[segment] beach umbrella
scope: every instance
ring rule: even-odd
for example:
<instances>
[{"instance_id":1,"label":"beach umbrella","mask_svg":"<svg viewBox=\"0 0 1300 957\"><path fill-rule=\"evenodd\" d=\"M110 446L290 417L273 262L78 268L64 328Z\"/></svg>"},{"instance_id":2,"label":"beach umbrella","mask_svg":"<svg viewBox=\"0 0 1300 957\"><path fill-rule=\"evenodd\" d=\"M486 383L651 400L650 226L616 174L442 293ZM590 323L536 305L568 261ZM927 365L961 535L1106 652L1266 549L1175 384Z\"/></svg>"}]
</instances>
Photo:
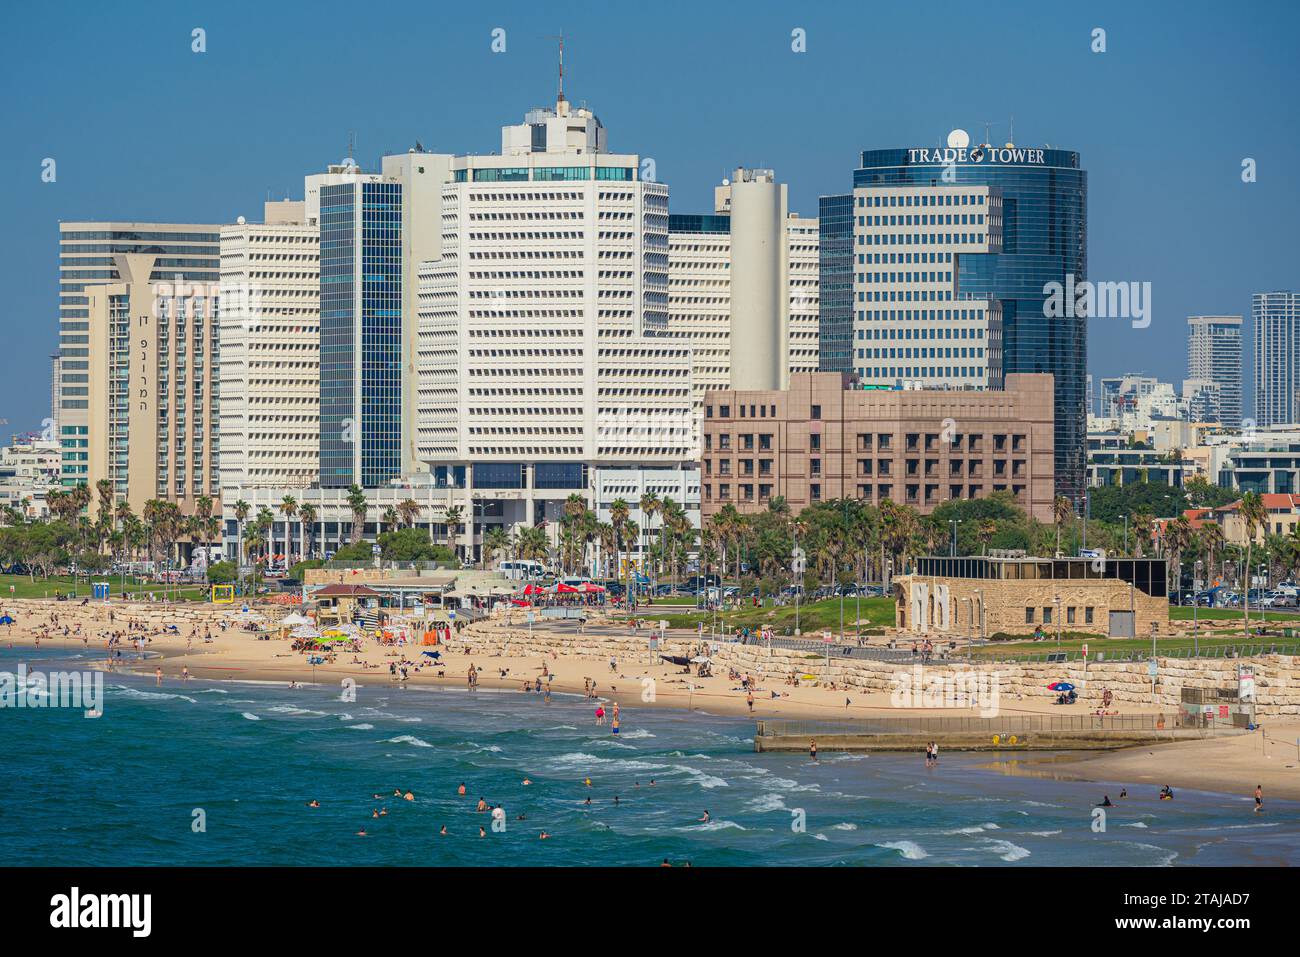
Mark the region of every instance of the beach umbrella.
<instances>
[{"instance_id":1,"label":"beach umbrella","mask_svg":"<svg viewBox=\"0 0 1300 957\"><path fill-rule=\"evenodd\" d=\"M280 620L280 625L287 627L292 627L302 625L309 625L313 624L313 620L301 614L293 613Z\"/></svg>"},{"instance_id":2,"label":"beach umbrella","mask_svg":"<svg viewBox=\"0 0 1300 957\"><path fill-rule=\"evenodd\" d=\"M563 582L559 582L554 586L553 591L560 594L569 593L576 593L580 590L577 587L569 585Z\"/></svg>"},{"instance_id":3,"label":"beach umbrella","mask_svg":"<svg viewBox=\"0 0 1300 957\"><path fill-rule=\"evenodd\" d=\"M602 593L608 590L604 587L591 582L586 582L581 586L581 590L586 593Z\"/></svg>"},{"instance_id":4,"label":"beach umbrella","mask_svg":"<svg viewBox=\"0 0 1300 957\"><path fill-rule=\"evenodd\" d=\"M290 633L291 637L298 638L310 638L315 639L320 637L320 633L313 627L308 625L302 625L293 629Z\"/></svg>"},{"instance_id":5,"label":"beach umbrella","mask_svg":"<svg viewBox=\"0 0 1300 957\"><path fill-rule=\"evenodd\" d=\"M1067 692L1075 690L1075 686L1067 682L1059 681L1048 685L1049 690L1061 692Z\"/></svg>"},{"instance_id":6,"label":"beach umbrella","mask_svg":"<svg viewBox=\"0 0 1300 957\"><path fill-rule=\"evenodd\" d=\"M547 590L541 586L530 583L523 589L522 594L527 595L538 595L546 593Z\"/></svg>"},{"instance_id":7,"label":"beach umbrella","mask_svg":"<svg viewBox=\"0 0 1300 957\"><path fill-rule=\"evenodd\" d=\"M711 663L712 659L706 656L697 656L690 659L691 663Z\"/></svg>"},{"instance_id":8,"label":"beach umbrella","mask_svg":"<svg viewBox=\"0 0 1300 957\"><path fill-rule=\"evenodd\" d=\"M6 614L0 617L0 625L11 625L15 623L15 621L10 615Z\"/></svg>"},{"instance_id":9,"label":"beach umbrella","mask_svg":"<svg viewBox=\"0 0 1300 957\"><path fill-rule=\"evenodd\" d=\"M436 651L425 651L421 654L436 659L441 658L441 653Z\"/></svg>"}]
</instances>

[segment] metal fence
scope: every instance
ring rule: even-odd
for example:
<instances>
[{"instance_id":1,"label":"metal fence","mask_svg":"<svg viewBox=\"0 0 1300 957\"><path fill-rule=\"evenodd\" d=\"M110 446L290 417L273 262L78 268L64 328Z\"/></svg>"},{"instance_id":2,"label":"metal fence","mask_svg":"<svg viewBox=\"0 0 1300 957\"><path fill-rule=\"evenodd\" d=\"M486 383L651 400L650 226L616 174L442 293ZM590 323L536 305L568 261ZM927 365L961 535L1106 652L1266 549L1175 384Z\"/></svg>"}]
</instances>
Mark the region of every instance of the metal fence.
<instances>
[{"instance_id":1,"label":"metal fence","mask_svg":"<svg viewBox=\"0 0 1300 957\"><path fill-rule=\"evenodd\" d=\"M1290 655L1300 654L1300 642L1261 642L1233 645L1216 645L1166 650L1157 648L1155 657L1170 659L1231 659L1273 654ZM1081 660L1082 656L1078 650L1062 650L1022 654L1013 653L980 655L971 660L993 663L1014 663L1019 664L1060 662L1067 663ZM1101 649L1100 655L1093 653L1089 659L1092 663L1127 663L1148 661L1152 656L1149 649L1141 650L1136 649L1120 652L1111 652Z\"/></svg>"},{"instance_id":2,"label":"metal fence","mask_svg":"<svg viewBox=\"0 0 1300 957\"><path fill-rule=\"evenodd\" d=\"M764 720L757 723L757 734L762 737L787 736L815 738L820 735L922 734L939 733L1023 734L1033 732L1148 731L1172 729L1179 726L1177 714L1142 714L1138 715L1015 715L990 718L968 717L899 717L859 719L838 721L818 720Z\"/></svg>"}]
</instances>

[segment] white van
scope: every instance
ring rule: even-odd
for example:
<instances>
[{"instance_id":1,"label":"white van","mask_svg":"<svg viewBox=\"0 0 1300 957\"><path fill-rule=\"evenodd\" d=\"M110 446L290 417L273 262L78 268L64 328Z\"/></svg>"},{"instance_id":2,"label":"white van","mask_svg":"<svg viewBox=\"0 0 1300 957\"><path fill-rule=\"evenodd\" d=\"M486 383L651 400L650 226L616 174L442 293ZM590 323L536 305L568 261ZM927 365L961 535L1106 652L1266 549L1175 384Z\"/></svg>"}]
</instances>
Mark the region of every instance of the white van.
<instances>
[{"instance_id":1,"label":"white van","mask_svg":"<svg viewBox=\"0 0 1300 957\"><path fill-rule=\"evenodd\" d=\"M530 560L504 560L497 563L496 570L505 577L517 581L532 581L541 579L545 574L545 567L541 562Z\"/></svg>"}]
</instances>

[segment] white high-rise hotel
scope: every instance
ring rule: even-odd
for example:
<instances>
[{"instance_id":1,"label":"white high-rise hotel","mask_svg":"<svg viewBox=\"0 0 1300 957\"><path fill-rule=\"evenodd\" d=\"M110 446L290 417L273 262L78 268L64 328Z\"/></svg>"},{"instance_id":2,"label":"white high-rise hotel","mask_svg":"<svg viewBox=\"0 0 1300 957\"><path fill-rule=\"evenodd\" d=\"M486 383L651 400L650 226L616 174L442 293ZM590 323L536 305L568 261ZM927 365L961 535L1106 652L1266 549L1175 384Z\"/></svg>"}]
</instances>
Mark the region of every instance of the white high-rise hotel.
<instances>
[{"instance_id":1,"label":"white high-rise hotel","mask_svg":"<svg viewBox=\"0 0 1300 957\"><path fill-rule=\"evenodd\" d=\"M220 313L220 477L223 490L259 487L292 489L310 487L319 476L320 336L319 296L320 290L319 227L306 222L303 201L266 202L264 223L239 222L221 228L221 281L223 290L236 290L239 295L222 296L226 306Z\"/></svg>"},{"instance_id":2,"label":"white high-rise hotel","mask_svg":"<svg viewBox=\"0 0 1300 957\"><path fill-rule=\"evenodd\" d=\"M500 155L455 157L442 196L441 256L419 266L416 439L418 456L437 487L464 489L474 503L465 518L508 525L557 517L565 496L591 487L590 468L657 467L675 471L694 458L691 416L691 349L688 343L668 336L668 186L644 179L639 155L608 153L604 127L590 110L572 107L561 95L555 108L530 111L523 124L503 127Z\"/></svg>"}]
</instances>

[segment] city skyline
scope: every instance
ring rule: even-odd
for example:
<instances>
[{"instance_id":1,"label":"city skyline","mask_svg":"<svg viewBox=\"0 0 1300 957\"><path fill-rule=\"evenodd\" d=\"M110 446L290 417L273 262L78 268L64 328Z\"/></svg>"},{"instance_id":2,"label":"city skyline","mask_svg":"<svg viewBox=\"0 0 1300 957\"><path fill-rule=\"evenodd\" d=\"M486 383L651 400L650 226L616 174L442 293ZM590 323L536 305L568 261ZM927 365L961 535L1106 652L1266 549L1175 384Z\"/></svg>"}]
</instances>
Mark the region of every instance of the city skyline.
<instances>
[{"instance_id":1,"label":"city skyline","mask_svg":"<svg viewBox=\"0 0 1300 957\"><path fill-rule=\"evenodd\" d=\"M588 103L614 132L610 149L653 159L658 180L671 186L673 213L707 211L711 190L738 165L772 166L790 187L790 210L815 218L820 196L840 194L861 150L941 143L949 128L964 127L981 140L991 116L990 142L1011 140L1010 117L1017 116L1016 144L1077 149L1089 172L1089 279L1153 283L1154 321L1147 329L1112 319L1090 322L1088 371L1097 377L1141 370L1171 381L1182 378L1187 315L1247 314L1251 294L1294 287L1285 229L1300 207L1298 189L1279 174L1297 132L1262 123L1297 77L1282 40L1296 12L1281 6L1245 23L1207 10L1177 21L1106 5L1084 14L1046 14L1027 5L953 11L953 35L976 42L1002 31L1012 38L1005 58L969 72L954 47L922 48L919 15L834 8L804 14L757 3L742 24L717 11L695 11L690 27L676 27L667 48L654 22L629 33L620 12L599 27L584 27L583 6L562 6L538 14L513 9L483 20L457 12L414 11L412 36L386 37L392 54L369 53L383 33L350 34L360 61L427 78L379 101L345 88L315 101L260 100L252 90L300 91L300 71L340 41L309 22L277 35L287 15L245 7L199 12L158 9L126 37L104 12L84 6L77 31L59 36L39 10L18 14L6 40L5 74L14 80L60 36L61 52L95 59L123 43L148 57L136 79L110 96L53 77L43 93L65 120L56 131L38 109L16 110L15 141L31 145L2 159L16 187L4 260L20 321L11 323L11 354L44 357L58 344L57 241L59 220L233 223L240 214L253 220L263 198L295 197L302 176L346 155L351 132L362 167L378 168L378 154L414 145L457 154L490 152L500 124L553 96L556 29L566 30L566 89L574 103ZM18 362L0 394L0 415L11 433L37 427L48 412L49 364ZM871 49L878 75L927 55L904 86L850 90L835 85L853 77L856 58L846 34L884 30L895 39ZM148 163L149 126L180 126L195 149L182 164L169 152ZM648 84L631 77L621 64L657 47L667 66ZM248 110L192 109L206 94L256 105ZM766 118L783 110L792 135L778 135ZM1107 52L1091 52L1091 31L1106 29ZM1257 163L1257 181L1243 183L1241 164L1247 157ZM103 159L129 147L135 160L116 167ZM438 54L401 60L423 43L437 43ZM206 51L191 52L191 30L205 29ZM792 30L806 30L806 53L792 50ZM154 103L147 122L134 119L131 105ZM58 164L54 183L40 179L46 157ZM1077 98L1068 112L1050 100L1067 92ZM505 29L503 53L490 50L496 28ZM284 44L273 60L266 56L268 41ZM449 103L439 89L454 89L459 99ZM159 88L163 75L186 82ZM708 97L709 82L728 95Z\"/></svg>"}]
</instances>

